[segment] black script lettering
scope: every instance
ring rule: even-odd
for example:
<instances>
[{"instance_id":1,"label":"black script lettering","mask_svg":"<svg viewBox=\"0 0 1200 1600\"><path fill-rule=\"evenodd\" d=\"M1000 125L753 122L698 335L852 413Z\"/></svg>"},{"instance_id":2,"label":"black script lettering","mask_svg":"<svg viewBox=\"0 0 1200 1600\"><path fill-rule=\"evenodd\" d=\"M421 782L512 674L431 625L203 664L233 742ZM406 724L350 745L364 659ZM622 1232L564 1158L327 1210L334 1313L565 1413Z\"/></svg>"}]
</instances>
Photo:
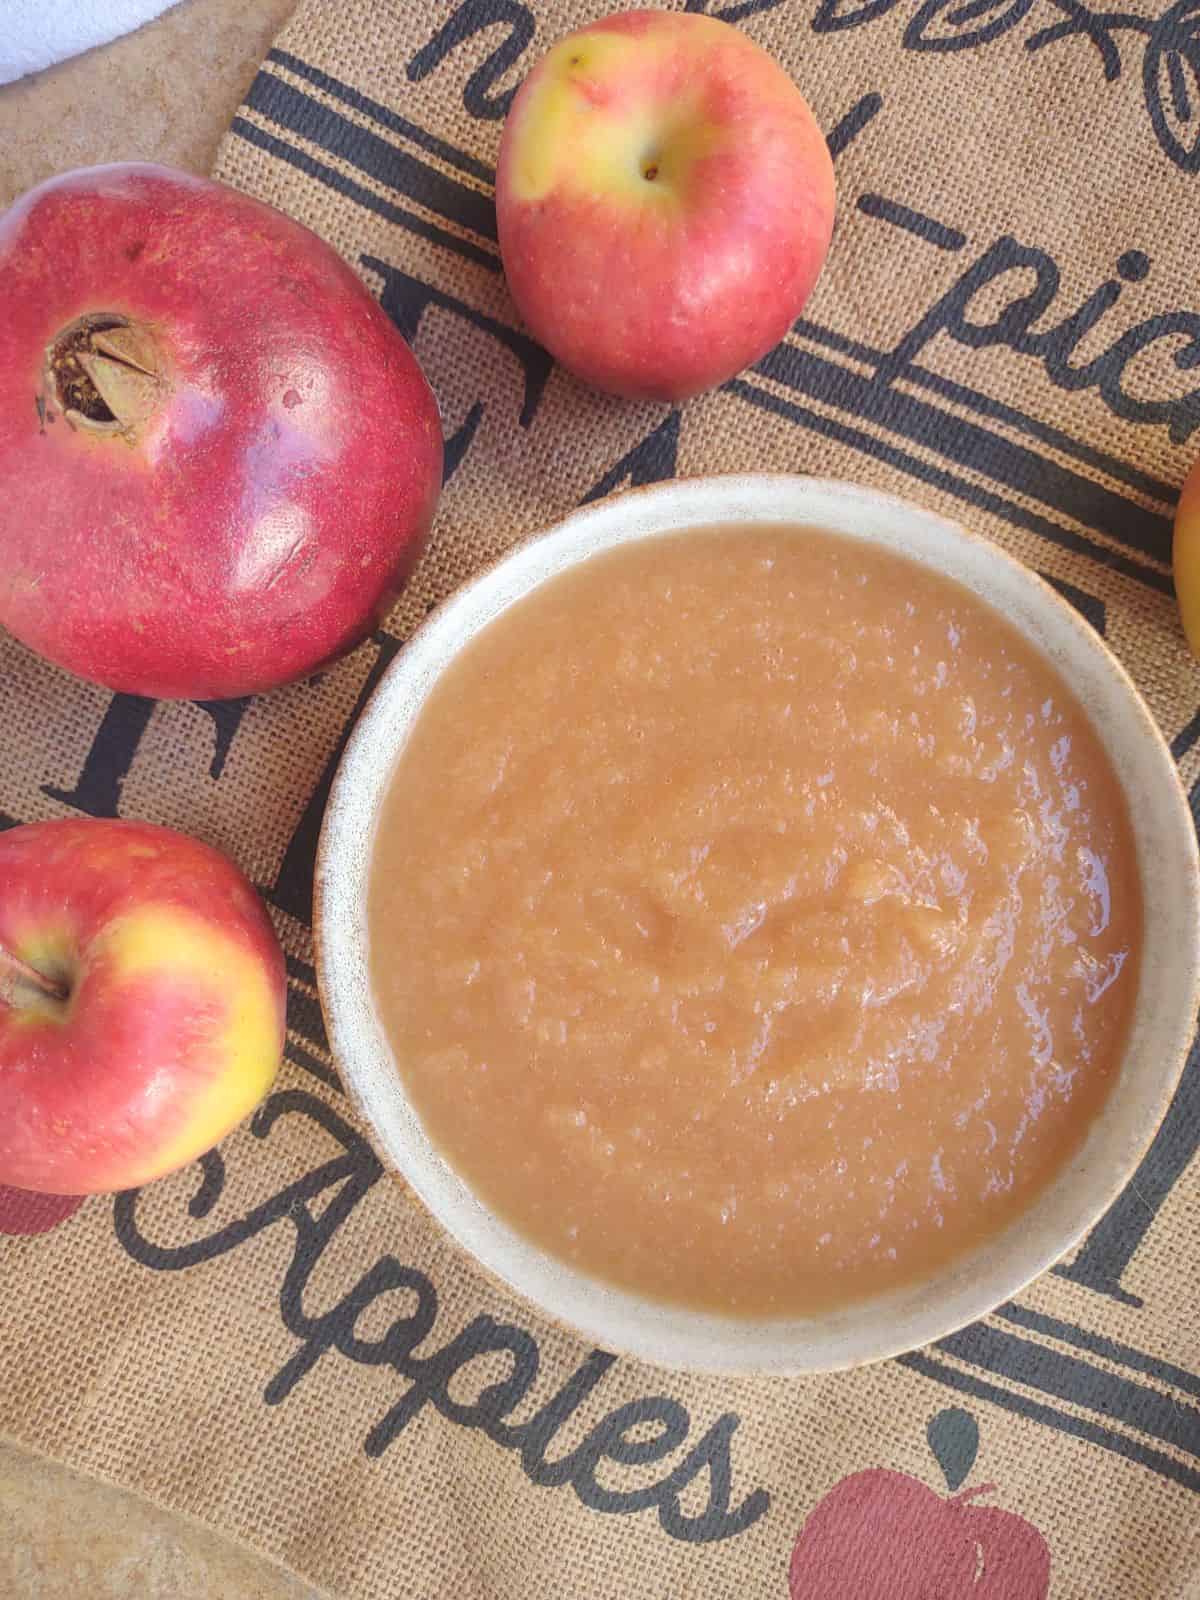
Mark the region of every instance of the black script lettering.
<instances>
[{"instance_id":1,"label":"black script lettering","mask_svg":"<svg viewBox=\"0 0 1200 1600\"><path fill-rule=\"evenodd\" d=\"M382 1175L383 1169L367 1143L325 1102L303 1090L290 1089L273 1092L253 1116L250 1127L253 1137L266 1139L283 1116L295 1114L309 1118L342 1145L342 1153L310 1171L239 1218L208 1236L180 1245L160 1245L142 1234L136 1215L140 1190L125 1191L114 1198L114 1226L117 1239L128 1255L143 1266L160 1271L186 1270L219 1257L243 1245L285 1218L300 1230L315 1225L306 1204L340 1183L349 1183L359 1200ZM191 1216L200 1219L210 1214L224 1191L225 1163L218 1150L201 1161L201 1184L187 1207Z\"/></svg>"},{"instance_id":2,"label":"black script lettering","mask_svg":"<svg viewBox=\"0 0 1200 1600\"><path fill-rule=\"evenodd\" d=\"M348 1184L322 1217L320 1223L308 1228L296 1217L298 1236L295 1254L286 1276L281 1305L283 1319L290 1332L303 1339L302 1345L263 1390L267 1404L281 1404L328 1351L335 1350L361 1365L400 1367L412 1349L429 1335L437 1315L437 1296L427 1276L389 1256L382 1257L334 1307L317 1317L306 1317L301 1304L302 1293L325 1245L363 1196ZM368 1341L357 1338L354 1330L359 1316L384 1295L399 1289L416 1297L412 1314L394 1320L380 1340Z\"/></svg>"},{"instance_id":3,"label":"black script lettering","mask_svg":"<svg viewBox=\"0 0 1200 1600\"><path fill-rule=\"evenodd\" d=\"M770 1505L766 1490L757 1489L731 1511L732 1469L730 1445L740 1419L731 1412L719 1417L671 1475L663 1488L670 1494L660 1502L659 1517L664 1530L677 1539L698 1543L724 1539L743 1531L763 1516ZM680 1496L706 1468L709 1474L710 1487L709 1501L702 1511L690 1517L683 1512L679 1502Z\"/></svg>"},{"instance_id":4,"label":"black script lettering","mask_svg":"<svg viewBox=\"0 0 1200 1600\"><path fill-rule=\"evenodd\" d=\"M1030 354L1026 341L1031 325L1053 304L1061 279L1055 262L1042 250L1021 245L1015 238L1005 237L993 244L954 284L884 358L877 371L878 382L889 383L904 372L938 334L945 333L962 345L978 349L1000 344ZM982 290L1010 272L1034 273L1034 286L1009 302L992 322L970 322L967 313L973 300Z\"/></svg>"},{"instance_id":5,"label":"black script lettering","mask_svg":"<svg viewBox=\"0 0 1200 1600\"><path fill-rule=\"evenodd\" d=\"M477 399L472 404L463 422L451 437L445 440L442 481L444 488L457 471L473 441L484 414L483 402Z\"/></svg>"},{"instance_id":6,"label":"black script lettering","mask_svg":"<svg viewBox=\"0 0 1200 1600\"><path fill-rule=\"evenodd\" d=\"M861 97L827 134L827 145L832 159L836 161L878 115L883 105L882 96L874 91Z\"/></svg>"},{"instance_id":7,"label":"black script lettering","mask_svg":"<svg viewBox=\"0 0 1200 1600\"><path fill-rule=\"evenodd\" d=\"M112 697L94 737L75 786L70 790L44 785L43 793L92 817L116 817L119 813L121 791L153 714L157 702L138 696L118 693ZM248 697L234 700L192 702L212 720L214 728L214 749L209 768L209 777L220 779L234 739L252 699Z\"/></svg>"},{"instance_id":8,"label":"black script lettering","mask_svg":"<svg viewBox=\"0 0 1200 1600\"><path fill-rule=\"evenodd\" d=\"M661 1526L671 1537L694 1543L720 1541L743 1531L766 1514L770 1496L760 1487L731 1510L732 1465L729 1446L740 1419L730 1412L721 1416L669 1474L656 1484L621 1491L597 1481L602 1464L624 1467L657 1463L685 1443L692 1422L685 1406L664 1396L652 1396L624 1403L595 1424L578 1447L551 1463L545 1457L555 1437L604 1379L616 1358L594 1350L529 1420L517 1424L506 1420L537 1382L541 1353L532 1333L482 1313L439 1349L417 1353L433 1336L438 1310L438 1293L425 1273L384 1255L330 1309L314 1314L303 1305L309 1284L323 1253L383 1172L366 1142L329 1105L302 1090L288 1089L272 1094L251 1121L252 1137L265 1140L285 1115L308 1117L341 1146L341 1151L234 1221L187 1245L162 1245L145 1237L138 1224L138 1191L129 1191L115 1199L114 1226L118 1240L132 1259L155 1270L184 1270L234 1250L284 1219L295 1229L295 1246L280 1289L280 1318L299 1346L263 1391L267 1404L280 1405L330 1351L363 1366L392 1368L410 1387L363 1441L366 1454L377 1457L428 1404L454 1425L478 1430L502 1448L516 1452L526 1475L538 1486L570 1485L584 1506L610 1514L629 1514L655 1506ZM226 1166L219 1151L200 1161L201 1179L187 1210L200 1220L212 1213L225 1188ZM356 1325L384 1296L407 1296L412 1308L391 1320L382 1337L360 1338ZM472 1362L499 1356L511 1363L505 1377L484 1383L471 1399L461 1398ZM706 1468L709 1474L708 1504L695 1516L683 1515L679 1498ZM631 1436L647 1424L658 1429L648 1439ZM327 1195L318 1213L313 1202Z\"/></svg>"},{"instance_id":9,"label":"black script lettering","mask_svg":"<svg viewBox=\"0 0 1200 1600\"><path fill-rule=\"evenodd\" d=\"M429 1402L449 1420L468 1427L479 1427L493 1436L494 1424L520 1403L536 1379L539 1365L538 1347L529 1334L510 1325L499 1323L487 1315L478 1316L440 1351L427 1359L410 1359L394 1364L413 1380L410 1390L367 1435L366 1454L378 1457ZM502 1382L486 1386L470 1405L452 1400L448 1386L459 1372L478 1358L497 1353L510 1354L513 1359L512 1371Z\"/></svg>"},{"instance_id":10,"label":"black script lettering","mask_svg":"<svg viewBox=\"0 0 1200 1600\"><path fill-rule=\"evenodd\" d=\"M1124 386L1125 371L1133 360L1152 345L1163 340L1184 340L1171 356L1174 364L1181 372L1200 367L1200 314L1178 311L1149 318L1122 335L1104 359L1099 392L1111 411L1123 419L1144 424L1167 424L1173 444L1184 444L1200 425L1200 388L1178 400L1143 400L1130 395Z\"/></svg>"},{"instance_id":11,"label":"black script lettering","mask_svg":"<svg viewBox=\"0 0 1200 1600\"><path fill-rule=\"evenodd\" d=\"M189 1203L188 1208L189 1215L196 1220L201 1220L210 1213L223 1191L225 1182L225 1168L223 1159L218 1149L213 1149L198 1158L198 1164L201 1170L201 1183Z\"/></svg>"},{"instance_id":12,"label":"black script lettering","mask_svg":"<svg viewBox=\"0 0 1200 1600\"><path fill-rule=\"evenodd\" d=\"M546 1460L546 1453L555 1437L589 1397L615 1363L616 1358L608 1352L593 1350L581 1365L531 1419L518 1425L497 1424L494 1436L507 1447L520 1450L523 1470L536 1485L554 1487L570 1481L574 1468L574 1451L552 1463Z\"/></svg>"},{"instance_id":13,"label":"black script lettering","mask_svg":"<svg viewBox=\"0 0 1200 1600\"><path fill-rule=\"evenodd\" d=\"M447 311L489 337L516 360L523 378L522 402L518 418L521 428L528 428L535 417L554 363L548 353L532 339L479 311L472 306L375 257L363 255L360 263L384 280L379 302L409 344L415 343L424 313L433 306ZM477 399L456 432L446 441L444 481L448 481L461 464L484 415L483 402ZM437 352L424 352L426 370L437 370Z\"/></svg>"},{"instance_id":14,"label":"black script lettering","mask_svg":"<svg viewBox=\"0 0 1200 1600\"><path fill-rule=\"evenodd\" d=\"M589 1434L575 1453L573 1477L578 1497L591 1509L610 1512L633 1512L660 1503L664 1491L669 1492L669 1482L623 1491L606 1488L597 1481L596 1470L605 1460L621 1465L637 1465L659 1461L674 1451L685 1440L691 1423L687 1410L677 1402L664 1397L649 1397L628 1402L607 1415ZM647 1424L658 1425L658 1432L647 1439L632 1439L632 1432Z\"/></svg>"},{"instance_id":15,"label":"black script lettering","mask_svg":"<svg viewBox=\"0 0 1200 1600\"><path fill-rule=\"evenodd\" d=\"M209 771L210 778L217 780L221 777L235 736L252 701L252 696L237 699L213 701L195 701L196 706L212 720L215 734L214 749Z\"/></svg>"},{"instance_id":16,"label":"black script lettering","mask_svg":"<svg viewBox=\"0 0 1200 1600\"><path fill-rule=\"evenodd\" d=\"M1108 279L1094 291L1077 310L1052 329L1044 333L1028 335L1022 347L1029 353L1039 355L1044 361L1051 379L1057 386L1067 390L1083 389L1100 382L1103 375L1104 357L1096 358L1079 369L1070 366L1070 358L1080 343L1117 301L1122 291L1122 282L1140 282L1148 275L1150 261L1141 251L1128 251L1117 262L1118 279Z\"/></svg>"},{"instance_id":17,"label":"black script lettering","mask_svg":"<svg viewBox=\"0 0 1200 1600\"><path fill-rule=\"evenodd\" d=\"M479 120L500 121L507 115L518 84L498 93L492 92L496 83L521 57L534 37L535 25L531 10L513 0L463 0L436 33L409 61L406 70L409 82L420 82L428 76L456 49L478 33L500 26L508 27L508 35L471 74L464 85L462 97L464 108Z\"/></svg>"},{"instance_id":18,"label":"black script lettering","mask_svg":"<svg viewBox=\"0 0 1200 1600\"><path fill-rule=\"evenodd\" d=\"M94 737L75 786L68 790L45 784L42 791L49 797L93 817L111 818L118 816L122 785L131 768L142 738L152 717L156 702L139 696L116 694L111 699Z\"/></svg>"},{"instance_id":19,"label":"black script lettering","mask_svg":"<svg viewBox=\"0 0 1200 1600\"><path fill-rule=\"evenodd\" d=\"M1168 340L1184 341L1171 358L1181 372L1200 366L1200 314L1180 311L1154 316L1125 331L1108 349L1082 367L1071 367L1070 358L1081 341L1115 305L1125 283L1139 283L1149 274L1150 262L1141 251L1127 251L1117 263L1119 278L1106 281L1073 312L1050 329L1037 330L1034 325L1053 306L1061 286L1058 265L1046 252L1007 236L993 243L877 364L875 382L887 386L904 374L939 334L974 350L998 346L1041 360L1051 383L1067 391L1096 388L1103 403L1117 417L1145 425L1167 425L1173 443L1184 443L1200 426L1200 387L1174 398L1144 399L1130 393L1125 379L1130 364L1152 346ZM1032 274L1033 282L1006 302L990 321L972 320L970 310L980 293L1010 273Z\"/></svg>"},{"instance_id":20,"label":"black script lettering","mask_svg":"<svg viewBox=\"0 0 1200 1600\"><path fill-rule=\"evenodd\" d=\"M582 504L606 497L622 484L638 487L673 478L676 474L680 421L680 411L672 410L665 419L609 469L585 495Z\"/></svg>"}]
</instances>

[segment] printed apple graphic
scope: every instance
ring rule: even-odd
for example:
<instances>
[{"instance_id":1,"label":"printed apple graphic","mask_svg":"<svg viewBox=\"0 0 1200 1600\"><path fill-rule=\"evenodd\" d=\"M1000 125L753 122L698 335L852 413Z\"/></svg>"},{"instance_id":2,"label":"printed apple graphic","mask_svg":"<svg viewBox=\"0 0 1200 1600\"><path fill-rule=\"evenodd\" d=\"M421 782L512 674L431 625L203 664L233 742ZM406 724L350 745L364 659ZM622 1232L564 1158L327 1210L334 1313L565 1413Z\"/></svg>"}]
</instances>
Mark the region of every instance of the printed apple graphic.
<instances>
[{"instance_id":1,"label":"printed apple graphic","mask_svg":"<svg viewBox=\"0 0 1200 1600\"><path fill-rule=\"evenodd\" d=\"M158 166L122 163L63 174L29 191L0 217L0 624L35 651L81 677L142 696L211 700L259 693L306 675L359 643L387 612L422 551L441 487L442 437L437 404L412 352L372 295L329 245L285 215L220 183Z\"/></svg>"},{"instance_id":2,"label":"printed apple graphic","mask_svg":"<svg viewBox=\"0 0 1200 1600\"><path fill-rule=\"evenodd\" d=\"M270 922L255 891L232 862L206 845L170 830L134 822L81 819L32 824L0 833L0 1185L60 1197L138 1187L198 1157L219 1141L262 1099L276 1074L284 1041L286 984L283 956Z\"/></svg>"},{"instance_id":3,"label":"printed apple graphic","mask_svg":"<svg viewBox=\"0 0 1200 1600\"><path fill-rule=\"evenodd\" d=\"M839 1482L808 1516L794 1549L789 1572L790 1600L1047 1600L1052 1558L1040 1532L1019 1515L977 1502L996 1488L990 1483L945 1498L909 1474L875 1467L852 1475ZM969 1413L953 1408L938 1414L929 1425L929 1440L953 1490L972 1466L979 1433Z\"/></svg>"},{"instance_id":4,"label":"printed apple graphic","mask_svg":"<svg viewBox=\"0 0 1200 1600\"><path fill-rule=\"evenodd\" d=\"M767 353L789 329L817 280L830 243L835 197L832 163L823 135L800 92L777 63L737 28L701 14L634 11L609 17L560 39L533 69L514 100L502 137L496 188L499 239L507 281L516 306L533 333L564 366L598 388L631 397L676 401L718 384Z\"/></svg>"},{"instance_id":5,"label":"printed apple graphic","mask_svg":"<svg viewBox=\"0 0 1200 1600\"><path fill-rule=\"evenodd\" d=\"M1191 470L1183 486L1175 517L1173 541L1173 574L1177 599L1184 631L1193 654L1200 656L1200 460Z\"/></svg>"},{"instance_id":6,"label":"printed apple graphic","mask_svg":"<svg viewBox=\"0 0 1200 1600\"><path fill-rule=\"evenodd\" d=\"M32 1236L49 1232L71 1217L84 1203L86 1197L81 1195L69 1196L40 1193L0 1184L0 1235L15 1236Z\"/></svg>"}]
</instances>

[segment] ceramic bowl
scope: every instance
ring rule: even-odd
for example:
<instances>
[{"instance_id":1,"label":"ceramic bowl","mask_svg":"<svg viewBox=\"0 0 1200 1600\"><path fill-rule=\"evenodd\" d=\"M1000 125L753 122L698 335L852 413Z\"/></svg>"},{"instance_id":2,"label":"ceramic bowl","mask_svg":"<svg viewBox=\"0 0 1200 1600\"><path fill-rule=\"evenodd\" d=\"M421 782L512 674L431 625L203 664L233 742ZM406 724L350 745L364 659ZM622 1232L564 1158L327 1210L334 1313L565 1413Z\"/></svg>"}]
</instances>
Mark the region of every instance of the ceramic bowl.
<instances>
[{"instance_id":1,"label":"ceramic bowl","mask_svg":"<svg viewBox=\"0 0 1200 1600\"><path fill-rule=\"evenodd\" d=\"M348 743L329 802L318 861L316 921L320 988L337 1065L383 1159L404 1177L440 1224L488 1271L547 1314L599 1345L670 1367L745 1373L799 1374L875 1361L926 1344L991 1311L1071 1249L1119 1195L1158 1128L1179 1078L1196 1018L1200 904L1195 830L1169 751L1131 680L1091 627L1051 587L982 538L903 500L847 484L789 476L730 477L678 481L621 495L577 511L469 582L426 621L386 673ZM1077 1156L1018 1223L931 1279L810 1318L738 1320L656 1303L583 1275L534 1246L489 1212L432 1145L412 1104L373 1002L368 973L367 889L375 824L396 761L433 685L466 644L497 615L562 570L616 545L703 525L809 523L891 549L960 581L1002 613L1053 662L1091 716L1128 797L1144 894L1146 944L1132 1029L1119 1078Z\"/></svg>"}]
</instances>

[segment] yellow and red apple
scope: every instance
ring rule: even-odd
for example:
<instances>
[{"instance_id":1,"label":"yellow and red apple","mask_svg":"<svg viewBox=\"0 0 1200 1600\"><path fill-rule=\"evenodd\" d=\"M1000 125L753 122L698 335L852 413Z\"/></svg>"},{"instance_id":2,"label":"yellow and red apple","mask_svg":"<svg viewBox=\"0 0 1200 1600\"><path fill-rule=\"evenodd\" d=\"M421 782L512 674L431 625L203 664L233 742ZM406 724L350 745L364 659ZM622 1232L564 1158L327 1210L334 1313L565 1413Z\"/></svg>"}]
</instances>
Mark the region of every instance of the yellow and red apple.
<instances>
[{"instance_id":1,"label":"yellow and red apple","mask_svg":"<svg viewBox=\"0 0 1200 1600\"><path fill-rule=\"evenodd\" d=\"M1193 653L1200 657L1200 461L1196 461L1184 483L1176 513L1173 542L1173 574L1177 599L1184 631Z\"/></svg>"},{"instance_id":2,"label":"yellow and red apple","mask_svg":"<svg viewBox=\"0 0 1200 1600\"><path fill-rule=\"evenodd\" d=\"M563 365L594 386L630 397L676 400L714 386L761 357L782 338L806 301L825 260L834 220L834 176L827 145L805 99L774 59L735 27L700 14L638 11L610 17L562 38L537 64L516 96L504 129L497 176L498 230L506 277L516 306L534 334Z\"/></svg>"},{"instance_id":3,"label":"yellow and red apple","mask_svg":"<svg viewBox=\"0 0 1200 1600\"><path fill-rule=\"evenodd\" d=\"M26 825L0 834L0 1184L49 1193L85 1194L139 1186L187 1163L212 1147L261 1101L276 1074L284 1041L286 982L282 952L262 903L242 873L218 851L176 832L136 822L78 819Z\"/></svg>"}]
</instances>

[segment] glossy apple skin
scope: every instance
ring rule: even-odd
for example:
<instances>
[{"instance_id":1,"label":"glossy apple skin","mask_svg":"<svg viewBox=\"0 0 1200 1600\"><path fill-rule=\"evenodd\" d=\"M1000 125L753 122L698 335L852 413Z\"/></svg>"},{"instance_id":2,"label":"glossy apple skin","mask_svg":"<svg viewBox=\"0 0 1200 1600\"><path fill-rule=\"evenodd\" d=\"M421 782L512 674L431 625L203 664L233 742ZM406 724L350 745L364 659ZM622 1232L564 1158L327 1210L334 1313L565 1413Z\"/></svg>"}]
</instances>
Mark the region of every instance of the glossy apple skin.
<instances>
[{"instance_id":1,"label":"glossy apple skin","mask_svg":"<svg viewBox=\"0 0 1200 1600\"><path fill-rule=\"evenodd\" d=\"M834 170L824 138L800 92L775 61L736 28L704 15L642 11L610 17L561 39L534 68L517 95L504 128L497 177L498 230L506 276L515 304L533 333L564 366L597 388L636 398L676 401L718 384L765 354L782 338L808 298L826 257L834 220Z\"/></svg>"},{"instance_id":2,"label":"glossy apple skin","mask_svg":"<svg viewBox=\"0 0 1200 1600\"><path fill-rule=\"evenodd\" d=\"M28 966L69 986L70 998L0 1006L0 1184L55 1194L106 1192L142 1185L196 1158L215 1144L259 1103L277 1072L284 1042L286 982L282 951L260 900L240 871L218 851L174 831L134 822L81 819L32 824L0 833L0 944Z\"/></svg>"},{"instance_id":3,"label":"glossy apple skin","mask_svg":"<svg viewBox=\"0 0 1200 1600\"><path fill-rule=\"evenodd\" d=\"M110 688L154 697L225 698L260 692L300 677L358 643L389 608L420 553L441 487L442 439L436 403L411 351L371 295L329 246L283 214L215 182L151 165L115 165L68 172L27 193L0 220L0 623L40 655ZM114 313L149 331L162 358L164 398L137 438L97 437L70 426L45 375L46 350L64 328L88 313Z\"/></svg>"},{"instance_id":4,"label":"glossy apple skin","mask_svg":"<svg viewBox=\"0 0 1200 1600\"><path fill-rule=\"evenodd\" d=\"M1200 656L1200 461L1196 462L1184 483L1178 503L1174 526L1173 547L1173 573L1177 599L1183 628L1193 654Z\"/></svg>"},{"instance_id":5,"label":"glossy apple skin","mask_svg":"<svg viewBox=\"0 0 1200 1600\"><path fill-rule=\"evenodd\" d=\"M809 1515L794 1550L789 1573L790 1600L980 1600L1045 1600L1049 1593L1050 1552L1040 1532L1023 1518L1000 1509L970 1503L973 1497L990 1491L990 1485L947 1500L907 1473L872 1468L841 1480Z\"/></svg>"}]
</instances>

